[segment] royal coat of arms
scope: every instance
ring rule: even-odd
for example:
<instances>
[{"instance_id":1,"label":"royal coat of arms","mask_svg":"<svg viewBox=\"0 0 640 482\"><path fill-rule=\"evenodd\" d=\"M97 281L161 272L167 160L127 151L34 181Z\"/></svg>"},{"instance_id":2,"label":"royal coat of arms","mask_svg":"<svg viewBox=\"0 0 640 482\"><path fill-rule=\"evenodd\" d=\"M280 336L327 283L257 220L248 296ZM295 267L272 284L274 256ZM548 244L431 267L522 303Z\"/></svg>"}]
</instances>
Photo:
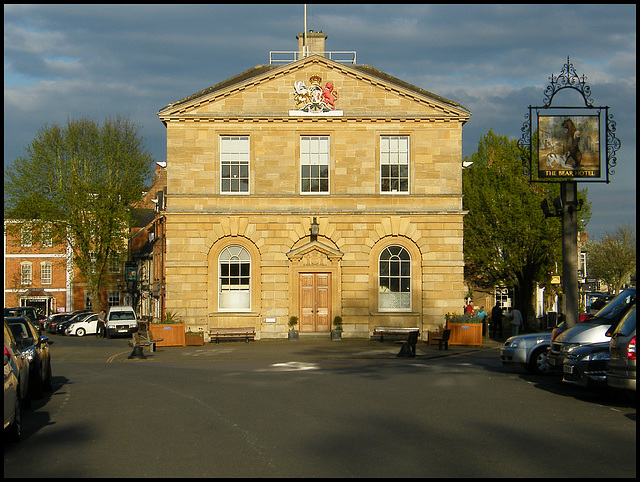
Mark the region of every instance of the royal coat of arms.
<instances>
[{"instance_id":1,"label":"royal coat of arms","mask_svg":"<svg viewBox=\"0 0 640 482\"><path fill-rule=\"evenodd\" d=\"M324 88L321 84L322 78L318 76L313 76L309 78L310 84L308 88L303 80L294 83L294 97L298 110L305 112L329 112L335 109L335 104L338 94L334 87L332 82L326 82Z\"/></svg>"}]
</instances>

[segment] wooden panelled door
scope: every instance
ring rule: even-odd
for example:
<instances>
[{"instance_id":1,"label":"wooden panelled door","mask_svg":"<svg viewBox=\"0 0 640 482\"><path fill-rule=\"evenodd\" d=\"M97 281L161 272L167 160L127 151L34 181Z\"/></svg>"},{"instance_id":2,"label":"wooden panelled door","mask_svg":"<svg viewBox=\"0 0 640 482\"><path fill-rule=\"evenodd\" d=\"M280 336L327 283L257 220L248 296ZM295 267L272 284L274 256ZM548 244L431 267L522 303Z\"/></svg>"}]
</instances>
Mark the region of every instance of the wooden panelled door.
<instances>
[{"instance_id":1,"label":"wooden panelled door","mask_svg":"<svg viewBox=\"0 0 640 482\"><path fill-rule=\"evenodd\" d=\"M299 283L300 291L299 299L300 301L300 332L329 332L331 328L330 312L331 302L331 273L300 273Z\"/></svg>"}]
</instances>

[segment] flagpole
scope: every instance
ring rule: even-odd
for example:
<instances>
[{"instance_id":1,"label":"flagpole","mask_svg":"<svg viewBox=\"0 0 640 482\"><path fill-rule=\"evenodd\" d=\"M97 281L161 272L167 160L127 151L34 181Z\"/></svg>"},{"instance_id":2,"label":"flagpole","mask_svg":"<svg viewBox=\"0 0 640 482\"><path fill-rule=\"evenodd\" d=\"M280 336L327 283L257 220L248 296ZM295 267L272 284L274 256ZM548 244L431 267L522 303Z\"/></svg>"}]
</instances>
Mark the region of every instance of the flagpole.
<instances>
[{"instance_id":1,"label":"flagpole","mask_svg":"<svg viewBox=\"0 0 640 482\"><path fill-rule=\"evenodd\" d=\"M302 51L303 53L303 57L306 57L307 55L306 37L307 33L307 9L306 11L307 6L308 5L304 4L304 21L303 42L303 47Z\"/></svg>"}]
</instances>

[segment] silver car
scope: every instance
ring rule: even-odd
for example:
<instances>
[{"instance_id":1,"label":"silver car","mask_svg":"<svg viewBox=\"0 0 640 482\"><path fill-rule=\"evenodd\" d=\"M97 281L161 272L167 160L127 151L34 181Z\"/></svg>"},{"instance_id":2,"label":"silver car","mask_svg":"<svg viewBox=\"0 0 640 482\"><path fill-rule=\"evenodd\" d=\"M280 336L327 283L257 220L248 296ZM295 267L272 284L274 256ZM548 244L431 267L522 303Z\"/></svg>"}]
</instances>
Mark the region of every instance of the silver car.
<instances>
[{"instance_id":1,"label":"silver car","mask_svg":"<svg viewBox=\"0 0 640 482\"><path fill-rule=\"evenodd\" d=\"M531 334L515 336L508 338L501 349L500 356L503 365L516 364L521 365L533 373L538 374L544 374L549 373L553 370L547 362L547 351L551 344L551 333L540 333L536 334Z\"/></svg>"},{"instance_id":2,"label":"silver car","mask_svg":"<svg viewBox=\"0 0 640 482\"><path fill-rule=\"evenodd\" d=\"M636 391L636 308L634 306L621 321L611 336L609 370L607 374L607 383L613 387L627 389Z\"/></svg>"},{"instance_id":3,"label":"silver car","mask_svg":"<svg viewBox=\"0 0 640 482\"><path fill-rule=\"evenodd\" d=\"M636 288L629 288L616 296L613 300L593 317L561 333L552 342L548 354L548 362L554 369L562 370L563 363L570 351L580 346L592 344L608 342L607 332L611 326L615 327L631 307L635 306Z\"/></svg>"}]
</instances>

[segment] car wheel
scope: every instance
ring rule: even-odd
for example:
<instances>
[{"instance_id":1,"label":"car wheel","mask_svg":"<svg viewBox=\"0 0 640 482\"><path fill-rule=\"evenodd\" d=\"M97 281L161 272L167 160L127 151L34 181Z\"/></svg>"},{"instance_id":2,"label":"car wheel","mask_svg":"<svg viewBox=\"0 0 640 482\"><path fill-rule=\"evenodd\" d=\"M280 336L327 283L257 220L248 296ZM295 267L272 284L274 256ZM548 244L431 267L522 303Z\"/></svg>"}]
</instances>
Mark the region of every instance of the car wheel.
<instances>
[{"instance_id":1,"label":"car wheel","mask_svg":"<svg viewBox=\"0 0 640 482\"><path fill-rule=\"evenodd\" d=\"M80 337L84 336L86 334L86 330L83 328L78 328L75 334Z\"/></svg>"},{"instance_id":2,"label":"car wheel","mask_svg":"<svg viewBox=\"0 0 640 482\"><path fill-rule=\"evenodd\" d=\"M539 375L543 375L548 374L552 372L552 367L548 364L547 359L547 347L540 347L533 352L530 359L529 364L529 370L533 373Z\"/></svg>"},{"instance_id":3,"label":"car wheel","mask_svg":"<svg viewBox=\"0 0 640 482\"><path fill-rule=\"evenodd\" d=\"M20 438L21 434L21 404L20 397L17 395L15 399L15 405L14 409L15 411L14 420L8 428L6 433L7 437L10 442L18 442ZM19 395L19 388L18 386L18 393Z\"/></svg>"}]
</instances>

